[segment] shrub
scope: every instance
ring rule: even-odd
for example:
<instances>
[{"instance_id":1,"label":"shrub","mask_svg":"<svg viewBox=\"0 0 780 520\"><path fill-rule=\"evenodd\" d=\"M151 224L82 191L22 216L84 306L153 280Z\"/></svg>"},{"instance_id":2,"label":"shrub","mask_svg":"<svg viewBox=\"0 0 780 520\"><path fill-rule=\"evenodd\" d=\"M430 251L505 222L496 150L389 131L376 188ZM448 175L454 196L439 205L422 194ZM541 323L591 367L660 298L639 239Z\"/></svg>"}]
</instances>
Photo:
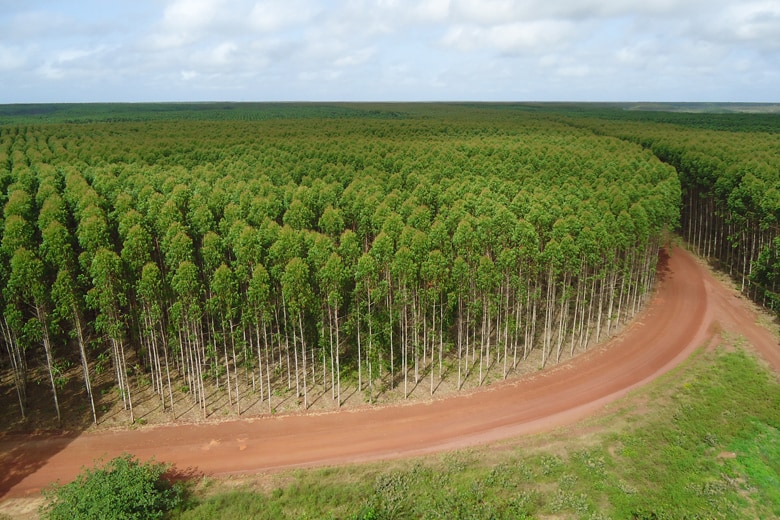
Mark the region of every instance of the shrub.
<instances>
[{"instance_id":1,"label":"shrub","mask_svg":"<svg viewBox=\"0 0 780 520\"><path fill-rule=\"evenodd\" d=\"M178 484L172 484L164 475L170 469L168 465L151 461L143 463L132 456L125 454L95 468L87 468L71 483L64 485L56 485L43 492L47 502L41 509L41 517L53 520L73 520L102 518L125 519L149 519L162 518L165 512L174 509L183 501L183 488Z\"/></svg>"}]
</instances>

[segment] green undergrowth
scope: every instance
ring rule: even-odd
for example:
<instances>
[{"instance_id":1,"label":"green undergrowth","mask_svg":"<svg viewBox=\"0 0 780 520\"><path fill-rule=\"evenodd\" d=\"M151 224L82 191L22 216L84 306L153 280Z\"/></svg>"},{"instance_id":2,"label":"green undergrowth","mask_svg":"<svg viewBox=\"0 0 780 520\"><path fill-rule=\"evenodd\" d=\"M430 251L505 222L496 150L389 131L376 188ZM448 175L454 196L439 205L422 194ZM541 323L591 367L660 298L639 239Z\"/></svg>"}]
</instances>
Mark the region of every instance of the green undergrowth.
<instances>
[{"instance_id":1,"label":"green undergrowth","mask_svg":"<svg viewBox=\"0 0 780 520\"><path fill-rule=\"evenodd\" d=\"M517 440L510 444L449 453L423 459L325 469L303 470L263 477L263 485L214 481L202 484L193 507L175 517L183 519L230 518L344 518L348 519L455 518L657 519L780 518L780 383L750 355L738 349L731 351L700 352L680 368L611 407L610 413L562 432Z\"/></svg>"}]
</instances>

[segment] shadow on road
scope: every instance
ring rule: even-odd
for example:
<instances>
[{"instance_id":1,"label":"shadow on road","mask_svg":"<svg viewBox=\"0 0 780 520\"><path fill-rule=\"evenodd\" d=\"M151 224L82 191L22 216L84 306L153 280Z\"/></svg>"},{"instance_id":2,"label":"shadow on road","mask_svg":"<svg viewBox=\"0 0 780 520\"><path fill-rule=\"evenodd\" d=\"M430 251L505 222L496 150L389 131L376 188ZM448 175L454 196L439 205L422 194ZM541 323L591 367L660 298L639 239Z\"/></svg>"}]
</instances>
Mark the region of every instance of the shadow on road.
<instances>
[{"instance_id":1,"label":"shadow on road","mask_svg":"<svg viewBox=\"0 0 780 520\"><path fill-rule=\"evenodd\" d=\"M22 482L25 478L39 470L52 457L61 451L77 437L78 433L58 434L47 433L36 434L11 434L0 437L0 467L4 468L0 475L0 500L4 498L15 486Z\"/></svg>"}]
</instances>

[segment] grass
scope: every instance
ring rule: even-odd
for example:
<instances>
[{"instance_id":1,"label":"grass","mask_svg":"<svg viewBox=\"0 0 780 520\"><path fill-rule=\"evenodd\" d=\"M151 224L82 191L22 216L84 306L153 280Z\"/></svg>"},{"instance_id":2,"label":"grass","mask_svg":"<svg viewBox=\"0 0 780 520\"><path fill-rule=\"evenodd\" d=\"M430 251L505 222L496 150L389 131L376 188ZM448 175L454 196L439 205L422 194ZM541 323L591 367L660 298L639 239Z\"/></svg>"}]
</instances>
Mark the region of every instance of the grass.
<instances>
[{"instance_id":1,"label":"grass","mask_svg":"<svg viewBox=\"0 0 780 520\"><path fill-rule=\"evenodd\" d=\"M345 518L357 519L434 518L686 519L703 518L774 518L780 515L780 383L759 362L740 348L698 352L682 367L611 407L610 413L565 431L516 440L511 443L412 460L334 468L295 471L243 480L210 481L198 492L190 509L177 515L180 519L221 518Z\"/></svg>"}]
</instances>

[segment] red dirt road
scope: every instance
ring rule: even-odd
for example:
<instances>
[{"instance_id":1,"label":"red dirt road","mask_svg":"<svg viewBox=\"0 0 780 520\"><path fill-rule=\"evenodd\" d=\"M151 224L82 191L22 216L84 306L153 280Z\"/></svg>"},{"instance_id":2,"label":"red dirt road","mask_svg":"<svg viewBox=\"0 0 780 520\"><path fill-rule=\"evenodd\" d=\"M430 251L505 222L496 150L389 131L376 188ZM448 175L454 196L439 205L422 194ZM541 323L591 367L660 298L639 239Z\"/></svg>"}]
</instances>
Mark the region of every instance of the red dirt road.
<instances>
[{"instance_id":1,"label":"red dirt road","mask_svg":"<svg viewBox=\"0 0 780 520\"><path fill-rule=\"evenodd\" d=\"M54 480L71 481L81 469L98 458L109 459L124 452L175 464L179 469L192 468L207 474L249 473L280 468L325 465L409 456L485 443L523 434L544 431L577 421L619 397L671 369L722 330L744 336L774 369L780 372L780 347L770 333L759 325L743 298L714 279L688 252L676 247L661 263L658 288L646 310L614 340L572 360L527 378L432 402L318 414L301 414L197 425L171 425L128 431L86 433L76 436L0 436L0 499L34 494Z\"/></svg>"}]
</instances>

